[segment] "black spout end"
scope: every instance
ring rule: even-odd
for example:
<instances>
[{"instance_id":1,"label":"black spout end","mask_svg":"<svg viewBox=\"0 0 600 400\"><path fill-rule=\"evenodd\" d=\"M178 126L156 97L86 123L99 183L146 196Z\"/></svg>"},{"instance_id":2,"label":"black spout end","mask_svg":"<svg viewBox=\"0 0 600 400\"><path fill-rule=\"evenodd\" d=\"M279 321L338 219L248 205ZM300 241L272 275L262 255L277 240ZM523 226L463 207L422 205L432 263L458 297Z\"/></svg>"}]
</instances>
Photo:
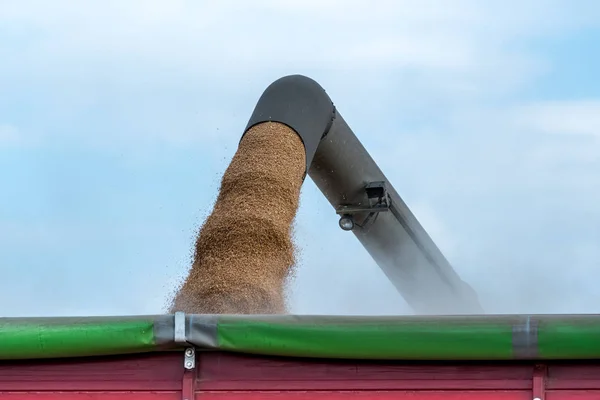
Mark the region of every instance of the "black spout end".
<instances>
[{"instance_id":1,"label":"black spout end","mask_svg":"<svg viewBox=\"0 0 600 400\"><path fill-rule=\"evenodd\" d=\"M262 94L246 127L244 134L255 125L265 122L277 122L287 125L297 133L304 144L306 156L306 165L305 176L312 162L314 155L321 140L328 132L335 117L335 106L323 88L316 81L301 75L289 75L281 78L272 83Z\"/></svg>"}]
</instances>

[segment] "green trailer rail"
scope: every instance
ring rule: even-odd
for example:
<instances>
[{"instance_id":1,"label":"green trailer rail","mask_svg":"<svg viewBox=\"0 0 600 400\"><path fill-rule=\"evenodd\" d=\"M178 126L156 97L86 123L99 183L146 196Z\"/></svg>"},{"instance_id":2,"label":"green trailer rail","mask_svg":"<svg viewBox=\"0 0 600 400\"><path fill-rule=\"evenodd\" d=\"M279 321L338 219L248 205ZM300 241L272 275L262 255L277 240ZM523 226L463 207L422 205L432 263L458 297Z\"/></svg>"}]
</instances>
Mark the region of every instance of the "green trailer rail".
<instances>
[{"instance_id":1,"label":"green trailer rail","mask_svg":"<svg viewBox=\"0 0 600 400\"><path fill-rule=\"evenodd\" d=\"M277 356L348 359L393 360L518 360L600 359L600 315L522 315L422 317L418 316L387 317L303 316L290 315L278 316L199 315L177 313L173 315L118 317L0 318L0 360L35 359L111 355L173 350L193 346L199 349Z\"/></svg>"}]
</instances>

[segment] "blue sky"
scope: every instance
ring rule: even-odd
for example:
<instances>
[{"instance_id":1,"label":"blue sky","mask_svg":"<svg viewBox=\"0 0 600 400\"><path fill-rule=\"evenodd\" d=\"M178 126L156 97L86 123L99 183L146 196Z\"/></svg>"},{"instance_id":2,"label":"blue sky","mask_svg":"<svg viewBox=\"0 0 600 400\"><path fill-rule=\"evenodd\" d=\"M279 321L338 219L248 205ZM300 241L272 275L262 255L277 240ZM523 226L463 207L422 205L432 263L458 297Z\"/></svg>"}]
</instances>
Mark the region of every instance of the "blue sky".
<instances>
[{"instance_id":1,"label":"blue sky","mask_svg":"<svg viewBox=\"0 0 600 400\"><path fill-rule=\"evenodd\" d=\"M488 312L599 312L600 246L600 65L600 4L594 1L527 0L523 1L434 0L328 1L173 1L107 0L103 2L0 0L0 316L134 314L161 313L167 296L189 267L194 235L217 195L219 179L236 149L238 139L262 90L280 76L300 72L319 81L399 192L463 278L475 286ZM336 215L309 179L304 187L295 231L301 254L291 298L294 313L403 314L410 310L354 237L338 228Z\"/></svg>"}]
</instances>

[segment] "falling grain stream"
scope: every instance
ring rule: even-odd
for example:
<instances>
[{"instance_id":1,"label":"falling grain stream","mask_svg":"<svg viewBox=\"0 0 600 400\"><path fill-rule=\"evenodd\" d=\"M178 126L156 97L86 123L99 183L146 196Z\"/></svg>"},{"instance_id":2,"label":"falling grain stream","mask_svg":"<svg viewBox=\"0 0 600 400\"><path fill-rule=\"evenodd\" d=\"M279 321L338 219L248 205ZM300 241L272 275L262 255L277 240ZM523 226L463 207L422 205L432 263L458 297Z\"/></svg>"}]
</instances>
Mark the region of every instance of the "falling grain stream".
<instances>
[{"instance_id":1,"label":"falling grain stream","mask_svg":"<svg viewBox=\"0 0 600 400\"><path fill-rule=\"evenodd\" d=\"M170 307L172 312L181 311L188 313L223 314L277 314L286 312L285 288L295 263L295 251L292 236L292 225L298 208L300 191L305 170L305 151L301 139L292 129L280 123L266 122L252 127L244 136L235 155L223 176L218 197L213 210L200 230L196 243L193 263L189 274L176 294Z\"/></svg>"}]
</instances>

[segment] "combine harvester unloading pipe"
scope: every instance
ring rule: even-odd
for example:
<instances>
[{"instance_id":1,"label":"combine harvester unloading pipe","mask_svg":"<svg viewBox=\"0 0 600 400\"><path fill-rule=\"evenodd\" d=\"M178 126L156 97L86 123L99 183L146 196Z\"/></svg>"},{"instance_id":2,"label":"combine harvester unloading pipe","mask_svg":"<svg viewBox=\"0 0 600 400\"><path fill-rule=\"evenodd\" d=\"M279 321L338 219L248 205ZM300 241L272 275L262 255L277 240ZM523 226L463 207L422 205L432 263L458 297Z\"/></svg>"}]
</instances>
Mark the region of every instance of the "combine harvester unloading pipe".
<instances>
[{"instance_id":1,"label":"combine harvester unloading pipe","mask_svg":"<svg viewBox=\"0 0 600 400\"><path fill-rule=\"evenodd\" d=\"M292 75L281 78L270 85L261 96L244 132L263 122L279 122L292 128L300 137L305 147L307 172L340 216L340 227L345 230L351 230L415 312L422 314L476 314L483 313L475 291L460 278L412 213L337 110L324 89L316 81L301 75Z\"/></svg>"}]
</instances>

